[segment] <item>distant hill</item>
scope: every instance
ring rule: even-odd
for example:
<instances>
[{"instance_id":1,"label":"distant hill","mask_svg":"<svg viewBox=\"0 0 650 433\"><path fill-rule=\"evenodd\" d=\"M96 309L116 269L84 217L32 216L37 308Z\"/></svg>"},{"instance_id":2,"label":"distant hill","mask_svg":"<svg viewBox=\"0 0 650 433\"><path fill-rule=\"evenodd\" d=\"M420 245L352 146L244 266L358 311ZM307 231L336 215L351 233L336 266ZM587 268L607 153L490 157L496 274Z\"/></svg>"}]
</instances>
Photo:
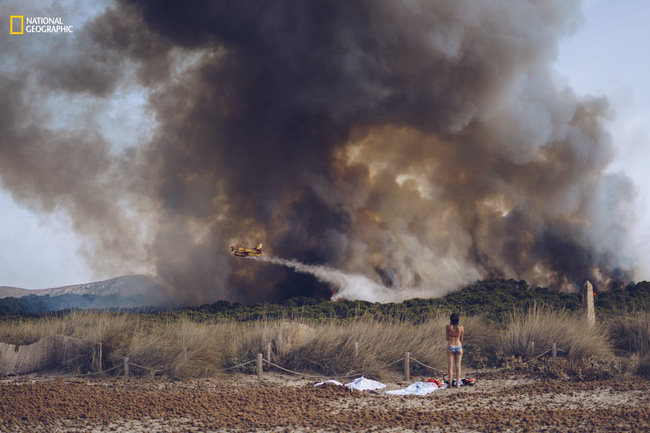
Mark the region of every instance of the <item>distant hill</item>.
<instances>
[{"instance_id":1,"label":"distant hill","mask_svg":"<svg viewBox=\"0 0 650 433\"><path fill-rule=\"evenodd\" d=\"M0 286L0 298L11 297L15 297L17 298L29 295L37 291L25 289L12 287L8 286Z\"/></svg>"},{"instance_id":2,"label":"distant hill","mask_svg":"<svg viewBox=\"0 0 650 433\"><path fill-rule=\"evenodd\" d=\"M112 295L123 298L150 298L152 303L158 303L157 301L163 299L166 289L152 280L148 277L143 275L129 275L114 278L102 281L66 286L56 288L36 289L32 290L5 286L0 286L0 298L4 298L11 297L20 298L31 295L43 296L48 295L52 297L64 295L88 295L96 297L104 297Z\"/></svg>"}]
</instances>

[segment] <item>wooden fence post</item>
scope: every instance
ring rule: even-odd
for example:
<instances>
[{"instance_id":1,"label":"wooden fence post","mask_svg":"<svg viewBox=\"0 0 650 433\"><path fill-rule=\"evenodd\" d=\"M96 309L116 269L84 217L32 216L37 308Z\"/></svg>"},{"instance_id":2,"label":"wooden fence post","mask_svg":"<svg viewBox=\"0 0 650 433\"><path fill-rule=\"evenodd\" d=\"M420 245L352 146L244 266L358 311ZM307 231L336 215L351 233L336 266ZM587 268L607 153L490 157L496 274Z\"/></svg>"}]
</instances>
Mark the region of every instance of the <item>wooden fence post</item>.
<instances>
[{"instance_id":1,"label":"wooden fence post","mask_svg":"<svg viewBox=\"0 0 650 433\"><path fill-rule=\"evenodd\" d=\"M124 376L127 377L129 376L129 358L127 357L125 357L123 361L124 363Z\"/></svg>"},{"instance_id":2,"label":"wooden fence post","mask_svg":"<svg viewBox=\"0 0 650 433\"><path fill-rule=\"evenodd\" d=\"M407 382L410 381L410 352L405 352L404 363L404 372L405 378Z\"/></svg>"},{"instance_id":3,"label":"wooden fence post","mask_svg":"<svg viewBox=\"0 0 650 433\"><path fill-rule=\"evenodd\" d=\"M258 353L257 358L257 366L258 380L262 381L262 375L263 359L263 355L262 353Z\"/></svg>"},{"instance_id":4,"label":"wooden fence post","mask_svg":"<svg viewBox=\"0 0 650 433\"><path fill-rule=\"evenodd\" d=\"M101 372L102 370L102 362L103 364L102 355L103 357L102 350L102 343L97 343L95 346L93 355L92 370L95 372Z\"/></svg>"},{"instance_id":5,"label":"wooden fence post","mask_svg":"<svg viewBox=\"0 0 650 433\"><path fill-rule=\"evenodd\" d=\"M557 343L553 342L555 343L552 343L552 356L553 358L557 357Z\"/></svg>"},{"instance_id":6,"label":"wooden fence post","mask_svg":"<svg viewBox=\"0 0 650 433\"><path fill-rule=\"evenodd\" d=\"M531 357L534 355L534 348L535 344L534 341L531 341L529 344L529 352L528 356Z\"/></svg>"},{"instance_id":7,"label":"wooden fence post","mask_svg":"<svg viewBox=\"0 0 650 433\"><path fill-rule=\"evenodd\" d=\"M266 358L267 361L270 362L271 362L271 343L267 343Z\"/></svg>"},{"instance_id":8,"label":"wooden fence post","mask_svg":"<svg viewBox=\"0 0 650 433\"><path fill-rule=\"evenodd\" d=\"M354 358L357 359L359 354L359 343L355 341L354 346Z\"/></svg>"}]
</instances>

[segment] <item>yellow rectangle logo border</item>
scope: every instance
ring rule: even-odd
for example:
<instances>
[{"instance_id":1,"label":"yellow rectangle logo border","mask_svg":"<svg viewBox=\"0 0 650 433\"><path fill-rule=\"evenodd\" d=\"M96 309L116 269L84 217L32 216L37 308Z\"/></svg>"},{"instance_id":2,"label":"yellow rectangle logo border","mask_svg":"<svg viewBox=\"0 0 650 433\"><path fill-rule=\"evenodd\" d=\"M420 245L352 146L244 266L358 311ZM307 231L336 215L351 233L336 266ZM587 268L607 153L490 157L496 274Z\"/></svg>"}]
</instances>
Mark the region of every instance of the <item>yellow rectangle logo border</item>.
<instances>
[{"instance_id":1,"label":"yellow rectangle logo border","mask_svg":"<svg viewBox=\"0 0 650 433\"><path fill-rule=\"evenodd\" d=\"M15 35L22 35L24 32L24 16L13 15L11 16L10 17L10 34ZM20 18L20 23L21 21L20 27L20 31L14 31L14 25L13 27L14 18Z\"/></svg>"}]
</instances>

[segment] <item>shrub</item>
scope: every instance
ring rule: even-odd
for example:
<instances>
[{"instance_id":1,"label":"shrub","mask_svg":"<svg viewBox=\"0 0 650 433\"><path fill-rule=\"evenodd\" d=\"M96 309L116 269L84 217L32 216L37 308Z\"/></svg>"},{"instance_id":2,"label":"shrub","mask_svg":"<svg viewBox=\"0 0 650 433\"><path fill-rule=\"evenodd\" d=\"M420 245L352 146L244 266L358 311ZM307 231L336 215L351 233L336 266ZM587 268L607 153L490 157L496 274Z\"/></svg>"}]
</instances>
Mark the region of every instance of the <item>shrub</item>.
<instances>
[{"instance_id":1,"label":"shrub","mask_svg":"<svg viewBox=\"0 0 650 433\"><path fill-rule=\"evenodd\" d=\"M616 317L610 320L610 333L616 349L623 352L636 353L642 358L646 356L650 351L650 313L646 312L632 312Z\"/></svg>"},{"instance_id":2,"label":"shrub","mask_svg":"<svg viewBox=\"0 0 650 433\"><path fill-rule=\"evenodd\" d=\"M557 343L558 350L564 351L570 359L582 359L591 357L610 358L612 354L605 327L597 325L592 327L588 326L580 315L562 310L558 312L536 304L528 309L518 309L513 312L508 320L497 344L497 350L502 357L512 356L516 357L529 358L542 354L551 348L553 343ZM534 342L534 352L531 352L530 342Z\"/></svg>"},{"instance_id":3,"label":"shrub","mask_svg":"<svg viewBox=\"0 0 650 433\"><path fill-rule=\"evenodd\" d=\"M641 359L638 366L636 370L636 373L641 376L643 376L647 378L650 378L650 353L649 353Z\"/></svg>"}]
</instances>

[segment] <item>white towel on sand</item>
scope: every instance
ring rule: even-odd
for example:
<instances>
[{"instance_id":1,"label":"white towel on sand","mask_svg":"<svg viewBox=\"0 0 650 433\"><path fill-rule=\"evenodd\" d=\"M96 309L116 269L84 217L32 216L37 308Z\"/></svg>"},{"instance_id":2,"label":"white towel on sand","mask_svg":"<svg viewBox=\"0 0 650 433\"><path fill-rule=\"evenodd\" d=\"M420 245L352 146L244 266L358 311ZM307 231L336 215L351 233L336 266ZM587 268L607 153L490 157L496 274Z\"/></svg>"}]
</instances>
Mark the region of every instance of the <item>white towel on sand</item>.
<instances>
[{"instance_id":1,"label":"white towel on sand","mask_svg":"<svg viewBox=\"0 0 650 433\"><path fill-rule=\"evenodd\" d=\"M331 383L336 385L339 386L343 386L343 384L335 380L330 380L326 381L315 384L315 387L321 386L327 383Z\"/></svg>"},{"instance_id":2,"label":"white towel on sand","mask_svg":"<svg viewBox=\"0 0 650 433\"><path fill-rule=\"evenodd\" d=\"M367 379L362 376L362 377L356 379L352 382L345 385L348 387L354 389L360 390L360 391L381 389L387 387L383 383L369 379Z\"/></svg>"},{"instance_id":3,"label":"white towel on sand","mask_svg":"<svg viewBox=\"0 0 650 433\"><path fill-rule=\"evenodd\" d=\"M444 389L448 386L445 384L441 387L434 383L430 382L415 382L406 388L398 390L387 391L386 394L395 395L425 395L433 392L440 389Z\"/></svg>"}]
</instances>

